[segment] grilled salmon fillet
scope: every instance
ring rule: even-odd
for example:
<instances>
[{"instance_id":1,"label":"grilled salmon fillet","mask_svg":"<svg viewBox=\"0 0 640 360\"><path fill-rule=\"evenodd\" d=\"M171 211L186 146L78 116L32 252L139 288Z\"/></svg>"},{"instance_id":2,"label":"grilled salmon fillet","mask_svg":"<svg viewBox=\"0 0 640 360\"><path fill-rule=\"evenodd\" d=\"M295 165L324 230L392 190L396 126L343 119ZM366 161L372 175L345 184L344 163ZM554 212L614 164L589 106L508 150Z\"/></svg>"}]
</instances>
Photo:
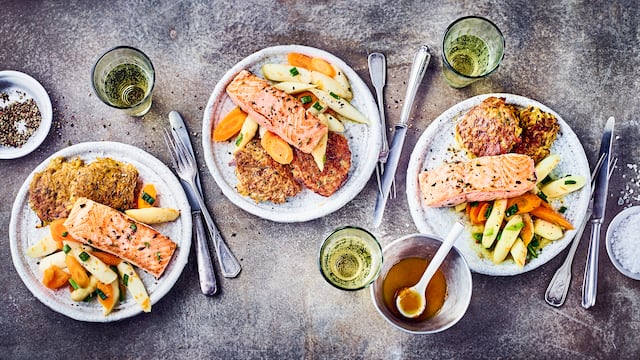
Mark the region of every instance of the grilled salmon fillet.
<instances>
[{"instance_id":1,"label":"grilled salmon fillet","mask_svg":"<svg viewBox=\"0 0 640 360\"><path fill-rule=\"evenodd\" d=\"M227 86L226 91L234 103L247 113L257 122L268 130L278 135L294 147L306 153L310 153L317 145L324 135L328 133L328 127L320 122L316 116L306 111L301 102L295 97L275 88L267 81L258 77L247 70L241 70Z\"/></svg>"},{"instance_id":2,"label":"grilled salmon fillet","mask_svg":"<svg viewBox=\"0 0 640 360\"><path fill-rule=\"evenodd\" d=\"M115 255L137 266L160 279L178 246L174 242L154 229L130 218L119 211L86 198L78 198L64 224L71 236L79 241L101 250Z\"/></svg>"},{"instance_id":3,"label":"grilled salmon fillet","mask_svg":"<svg viewBox=\"0 0 640 360\"><path fill-rule=\"evenodd\" d=\"M424 203L428 206L436 207L453 206L464 202L485 201L508 198L518 196L532 189L536 183L535 167L533 159L526 155L514 154L510 153L502 155L479 157L466 162L459 162L448 164L444 164L432 170L426 171L419 174L419 184Z\"/></svg>"}]
</instances>

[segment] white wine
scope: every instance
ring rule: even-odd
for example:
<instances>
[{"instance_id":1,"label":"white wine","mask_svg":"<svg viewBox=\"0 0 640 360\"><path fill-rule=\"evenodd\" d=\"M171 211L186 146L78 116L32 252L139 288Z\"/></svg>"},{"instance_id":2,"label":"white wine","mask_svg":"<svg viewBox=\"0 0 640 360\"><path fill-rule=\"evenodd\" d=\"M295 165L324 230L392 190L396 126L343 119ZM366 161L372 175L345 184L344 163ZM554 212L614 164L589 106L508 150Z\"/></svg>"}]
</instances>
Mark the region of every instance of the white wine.
<instances>
[{"instance_id":1,"label":"white wine","mask_svg":"<svg viewBox=\"0 0 640 360\"><path fill-rule=\"evenodd\" d=\"M342 289L353 290L360 289L366 286L372 282L378 274L381 263L381 250L379 245L375 238L367 232L361 229L351 227L347 227L336 231L328 237L320 252L320 267L325 279L335 286Z\"/></svg>"},{"instance_id":2,"label":"white wine","mask_svg":"<svg viewBox=\"0 0 640 360\"><path fill-rule=\"evenodd\" d=\"M120 64L108 72L105 81L105 93L114 106L126 108L134 106L142 102L150 90L150 82L143 69L135 64Z\"/></svg>"},{"instance_id":3,"label":"white wine","mask_svg":"<svg viewBox=\"0 0 640 360\"><path fill-rule=\"evenodd\" d=\"M489 62L489 49L485 42L480 38L473 35L461 35L451 42L449 49L447 50L446 57L451 67L461 74L469 77L482 76L487 70Z\"/></svg>"}]
</instances>

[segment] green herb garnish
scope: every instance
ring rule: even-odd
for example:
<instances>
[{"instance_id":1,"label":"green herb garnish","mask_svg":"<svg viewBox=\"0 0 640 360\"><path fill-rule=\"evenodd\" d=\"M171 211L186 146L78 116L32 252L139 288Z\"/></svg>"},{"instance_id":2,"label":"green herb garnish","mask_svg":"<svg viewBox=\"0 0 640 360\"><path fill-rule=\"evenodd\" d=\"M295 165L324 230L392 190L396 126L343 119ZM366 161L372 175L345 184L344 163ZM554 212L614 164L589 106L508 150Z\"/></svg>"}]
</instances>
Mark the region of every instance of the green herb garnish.
<instances>
[{"instance_id":1,"label":"green herb garnish","mask_svg":"<svg viewBox=\"0 0 640 360\"><path fill-rule=\"evenodd\" d=\"M128 287L128 284L129 278L128 274L124 274L123 277L123 284Z\"/></svg>"},{"instance_id":2,"label":"green herb garnish","mask_svg":"<svg viewBox=\"0 0 640 360\"><path fill-rule=\"evenodd\" d=\"M576 184L576 181L574 180L565 180L564 183L566 185L572 185Z\"/></svg>"},{"instance_id":3,"label":"green herb garnish","mask_svg":"<svg viewBox=\"0 0 640 360\"><path fill-rule=\"evenodd\" d=\"M312 101L312 97L308 95L307 95L300 97L300 102L301 100L302 104L306 104L311 102Z\"/></svg>"},{"instance_id":4,"label":"green herb garnish","mask_svg":"<svg viewBox=\"0 0 640 360\"><path fill-rule=\"evenodd\" d=\"M508 218L509 217L516 214L518 210L518 205L516 204L514 204L508 208L505 212L505 214Z\"/></svg>"},{"instance_id":5,"label":"green herb garnish","mask_svg":"<svg viewBox=\"0 0 640 360\"><path fill-rule=\"evenodd\" d=\"M76 290L80 287L79 286L76 282L76 281L71 278L68 281L70 285L71 285L74 290Z\"/></svg>"},{"instance_id":6,"label":"green herb garnish","mask_svg":"<svg viewBox=\"0 0 640 360\"><path fill-rule=\"evenodd\" d=\"M567 210L568 208L565 206L561 206L558 211L560 212L558 213L564 214Z\"/></svg>"},{"instance_id":7,"label":"green herb garnish","mask_svg":"<svg viewBox=\"0 0 640 360\"><path fill-rule=\"evenodd\" d=\"M292 67L289 71L292 76L296 76L299 75L299 72L297 68L296 67Z\"/></svg>"},{"instance_id":8,"label":"green herb garnish","mask_svg":"<svg viewBox=\"0 0 640 360\"><path fill-rule=\"evenodd\" d=\"M71 247L67 244L65 244L62 249L65 254L67 254L71 251Z\"/></svg>"},{"instance_id":9,"label":"green herb garnish","mask_svg":"<svg viewBox=\"0 0 640 360\"><path fill-rule=\"evenodd\" d=\"M148 194L149 193L143 192L142 197L141 195L142 200L149 204L149 205L153 205L155 202L155 198Z\"/></svg>"},{"instance_id":10,"label":"green herb garnish","mask_svg":"<svg viewBox=\"0 0 640 360\"><path fill-rule=\"evenodd\" d=\"M338 100L340 99L340 96L332 92L328 93L334 98Z\"/></svg>"},{"instance_id":11,"label":"green herb garnish","mask_svg":"<svg viewBox=\"0 0 640 360\"><path fill-rule=\"evenodd\" d=\"M234 145L239 146L243 139L243 133L240 133L237 138Z\"/></svg>"},{"instance_id":12,"label":"green herb garnish","mask_svg":"<svg viewBox=\"0 0 640 360\"><path fill-rule=\"evenodd\" d=\"M105 300L109 297L106 294L99 289L96 289L96 294L103 300Z\"/></svg>"},{"instance_id":13,"label":"green herb garnish","mask_svg":"<svg viewBox=\"0 0 640 360\"><path fill-rule=\"evenodd\" d=\"M91 256L87 253L83 251L84 252L82 252L77 256L83 261L87 261L90 257Z\"/></svg>"},{"instance_id":14,"label":"green herb garnish","mask_svg":"<svg viewBox=\"0 0 640 360\"><path fill-rule=\"evenodd\" d=\"M316 102L311 106L318 111L320 111L324 108L317 102Z\"/></svg>"}]
</instances>

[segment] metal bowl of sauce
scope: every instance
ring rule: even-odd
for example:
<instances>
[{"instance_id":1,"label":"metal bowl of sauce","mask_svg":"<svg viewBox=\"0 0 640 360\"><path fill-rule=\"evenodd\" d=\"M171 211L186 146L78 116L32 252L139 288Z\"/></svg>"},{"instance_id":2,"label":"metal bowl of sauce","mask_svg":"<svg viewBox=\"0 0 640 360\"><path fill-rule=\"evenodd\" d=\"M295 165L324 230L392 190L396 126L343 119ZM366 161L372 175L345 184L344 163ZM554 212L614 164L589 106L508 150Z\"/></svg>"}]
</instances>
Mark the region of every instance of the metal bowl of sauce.
<instances>
[{"instance_id":1,"label":"metal bowl of sauce","mask_svg":"<svg viewBox=\"0 0 640 360\"><path fill-rule=\"evenodd\" d=\"M431 259L438 249L442 241L439 237L421 234L411 234L395 240L383 249L383 256L385 261L378 277L373 283L370 290L373 302L379 313L393 326L403 331L418 334L425 334L436 333L448 329L460 320L465 313L469 305L472 291L472 279L470 270L464 258L454 246L426 289L427 306L424 312L418 318L410 319L401 315L395 306L395 293L404 287L411 286L417 282Z\"/></svg>"}]
</instances>

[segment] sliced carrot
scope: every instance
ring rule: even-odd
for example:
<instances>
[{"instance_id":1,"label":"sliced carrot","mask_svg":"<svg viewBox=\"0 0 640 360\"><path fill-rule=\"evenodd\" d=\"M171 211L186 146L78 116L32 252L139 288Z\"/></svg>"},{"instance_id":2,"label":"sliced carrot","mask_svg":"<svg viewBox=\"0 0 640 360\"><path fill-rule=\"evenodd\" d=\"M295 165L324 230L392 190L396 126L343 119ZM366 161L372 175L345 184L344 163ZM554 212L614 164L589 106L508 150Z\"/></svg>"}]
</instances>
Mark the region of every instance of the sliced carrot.
<instances>
[{"instance_id":1,"label":"sliced carrot","mask_svg":"<svg viewBox=\"0 0 640 360\"><path fill-rule=\"evenodd\" d=\"M65 262L73 280L77 283L77 285L83 288L89 286L90 279L85 269L78 261L74 256L68 254L65 258Z\"/></svg>"},{"instance_id":2,"label":"sliced carrot","mask_svg":"<svg viewBox=\"0 0 640 360\"><path fill-rule=\"evenodd\" d=\"M573 225L567 220L559 213L549 206L543 205L536 208L530 212L532 216L548 221L568 230L574 229Z\"/></svg>"},{"instance_id":3,"label":"sliced carrot","mask_svg":"<svg viewBox=\"0 0 640 360\"><path fill-rule=\"evenodd\" d=\"M298 53L289 53L287 56L287 61L290 65L295 66L301 67L309 70L311 69L311 65L312 57L309 56L304 54Z\"/></svg>"},{"instance_id":4,"label":"sliced carrot","mask_svg":"<svg viewBox=\"0 0 640 360\"><path fill-rule=\"evenodd\" d=\"M488 217L488 211L491 206L491 202L481 202L480 206L479 204L480 209L478 213L478 220L482 223L486 222Z\"/></svg>"},{"instance_id":5,"label":"sliced carrot","mask_svg":"<svg viewBox=\"0 0 640 360\"><path fill-rule=\"evenodd\" d=\"M520 237L526 247L533 240L534 234L534 224L532 219L529 213L524 213L523 212L522 217L524 223L524 227L522 229L520 233Z\"/></svg>"},{"instance_id":6,"label":"sliced carrot","mask_svg":"<svg viewBox=\"0 0 640 360\"><path fill-rule=\"evenodd\" d=\"M58 244L58 249L64 248L62 242L66 240L73 240L69 234L64 224L66 218L60 218L51 222L49 226L50 232L52 237Z\"/></svg>"},{"instance_id":7,"label":"sliced carrot","mask_svg":"<svg viewBox=\"0 0 640 360\"><path fill-rule=\"evenodd\" d=\"M274 133L268 131L264 133L261 139L261 145L273 159L277 162L281 164L289 164L293 159L293 150L289 144L284 140L280 137Z\"/></svg>"},{"instance_id":8,"label":"sliced carrot","mask_svg":"<svg viewBox=\"0 0 640 360\"><path fill-rule=\"evenodd\" d=\"M238 107L236 107L228 113L215 127L213 133L213 141L226 141L234 137L241 129L247 114Z\"/></svg>"},{"instance_id":9,"label":"sliced carrot","mask_svg":"<svg viewBox=\"0 0 640 360\"><path fill-rule=\"evenodd\" d=\"M92 255L99 259L107 265L112 266L117 266L122 260L122 259L115 255L102 251L94 251L90 254Z\"/></svg>"},{"instance_id":10,"label":"sliced carrot","mask_svg":"<svg viewBox=\"0 0 640 360\"><path fill-rule=\"evenodd\" d=\"M527 213L540 206L542 202L542 199L536 195L532 193L527 193L507 200L507 209L511 209L515 204L517 207L517 211L511 214L511 215Z\"/></svg>"},{"instance_id":11,"label":"sliced carrot","mask_svg":"<svg viewBox=\"0 0 640 360\"><path fill-rule=\"evenodd\" d=\"M51 289L57 289L62 287L68 284L68 281L71 276L62 270L62 269L55 265L52 265L44 271L44 275L42 281L45 286Z\"/></svg>"},{"instance_id":12,"label":"sliced carrot","mask_svg":"<svg viewBox=\"0 0 640 360\"><path fill-rule=\"evenodd\" d=\"M467 206L468 212L469 217L472 224L477 225L484 223L487 219L486 213L488 209L492 204L488 202L475 202Z\"/></svg>"},{"instance_id":13,"label":"sliced carrot","mask_svg":"<svg viewBox=\"0 0 640 360\"><path fill-rule=\"evenodd\" d=\"M317 97L311 92L309 91L305 91L295 95L302 103L303 107L306 109L310 108L314 103L318 101Z\"/></svg>"},{"instance_id":14,"label":"sliced carrot","mask_svg":"<svg viewBox=\"0 0 640 360\"><path fill-rule=\"evenodd\" d=\"M146 208L150 207L157 206L157 194L155 186L151 183L146 183L141 189L137 199L137 208Z\"/></svg>"},{"instance_id":15,"label":"sliced carrot","mask_svg":"<svg viewBox=\"0 0 640 360\"><path fill-rule=\"evenodd\" d=\"M105 284L99 281L96 288L99 290L97 298L99 302L104 308L104 315L109 314L115 306L119 298L119 287L118 282L117 278L112 284Z\"/></svg>"},{"instance_id":16,"label":"sliced carrot","mask_svg":"<svg viewBox=\"0 0 640 360\"><path fill-rule=\"evenodd\" d=\"M330 63L325 60L321 58L314 57L311 61L311 70L314 70L324 74L332 78L336 75L335 69L334 68Z\"/></svg>"}]
</instances>

